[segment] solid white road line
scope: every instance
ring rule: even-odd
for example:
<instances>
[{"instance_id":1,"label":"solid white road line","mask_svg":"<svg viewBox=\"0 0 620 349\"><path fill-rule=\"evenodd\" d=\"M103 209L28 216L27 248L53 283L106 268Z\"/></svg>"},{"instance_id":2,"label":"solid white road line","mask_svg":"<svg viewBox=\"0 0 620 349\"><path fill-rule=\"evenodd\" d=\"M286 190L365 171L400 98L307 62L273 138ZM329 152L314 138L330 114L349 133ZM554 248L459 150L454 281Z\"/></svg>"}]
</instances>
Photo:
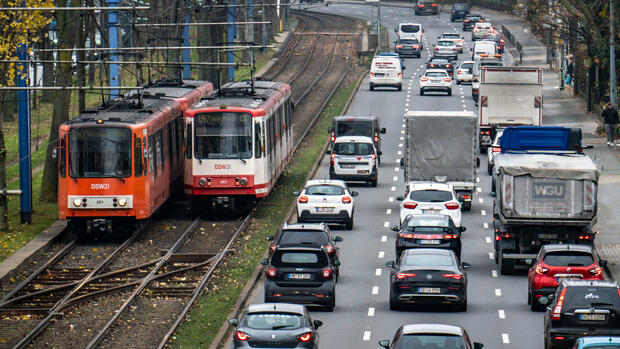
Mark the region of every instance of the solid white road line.
<instances>
[{"instance_id":1,"label":"solid white road line","mask_svg":"<svg viewBox=\"0 0 620 349\"><path fill-rule=\"evenodd\" d=\"M389 221L385 221L387 222L384 222L384 226L385 228L389 227Z\"/></svg>"},{"instance_id":2,"label":"solid white road line","mask_svg":"<svg viewBox=\"0 0 620 349\"><path fill-rule=\"evenodd\" d=\"M385 235L384 234L381 238L381 242L386 242L387 240L387 236Z\"/></svg>"},{"instance_id":3,"label":"solid white road line","mask_svg":"<svg viewBox=\"0 0 620 349\"><path fill-rule=\"evenodd\" d=\"M499 309L498 312L499 319L505 319L505 311L501 309Z\"/></svg>"},{"instance_id":4,"label":"solid white road line","mask_svg":"<svg viewBox=\"0 0 620 349\"><path fill-rule=\"evenodd\" d=\"M486 230L487 229L489 228L489 224L485 222L484 224L483 222L483 226Z\"/></svg>"},{"instance_id":5,"label":"solid white road line","mask_svg":"<svg viewBox=\"0 0 620 349\"><path fill-rule=\"evenodd\" d=\"M511 343L509 341L509 337L507 333L502 333L502 340L503 344L507 344Z\"/></svg>"},{"instance_id":6,"label":"solid white road line","mask_svg":"<svg viewBox=\"0 0 620 349\"><path fill-rule=\"evenodd\" d=\"M379 260L380 259L384 258L385 254L385 253L384 251L380 251L378 255Z\"/></svg>"},{"instance_id":7,"label":"solid white road line","mask_svg":"<svg viewBox=\"0 0 620 349\"><path fill-rule=\"evenodd\" d=\"M494 253L493 252L489 252L488 255L489 255L489 259L494 259Z\"/></svg>"},{"instance_id":8,"label":"solid white road line","mask_svg":"<svg viewBox=\"0 0 620 349\"><path fill-rule=\"evenodd\" d=\"M485 239L487 244L488 242L490 244L492 241L491 237L487 236Z\"/></svg>"},{"instance_id":9,"label":"solid white road line","mask_svg":"<svg viewBox=\"0 0 620 349\"><path fill-rule=\"evenodd\" d=\"M379 290L379 287L377 286L373 286L372 289L372 293L373 295L377 295Z\"/></svg>"},{"instance_id":10,"label":"solid white road line","mask_svg":"<svg viewBox=\"0 0 620 349\"><path fill-rule=\"evenodd\" d=\"M374 316L375 312L375 308L373 307L369 307L368 312L368 316L370 317Z\"/></svg>"},{"instance_id":11,"label":"solid white road line","mask_svg":"<svg viewBox=\"0 0 620 349\"><path fill-rule=\"evenodd\" d=\"M382 269L380 268L376 268L376 270L375 275L377 276L381 276L382 272Z\"/></svg>"},{"instance_id":12,"label":"solid white road line","mask_svg":"<svg viewBox=\"0 0 620 349\"><path fill-rule=\"evenodd\" d=\"M491 270L491 273L493 278L497 278L498 276L497 270L493 270L495 269Z\"/></svg>"},{"instance_id":13,"label":"solid white road line","mask_svg":"<svg viewBox=\"0 0 620 349\"><path fill-rule=\"evenodd\" d=\"M499 297L502 295L501 289L495 289L495 295Z\"/></svg>"},{"instance_id":14,"label":"solid white road line","mask_svg":"<svg viewBox=\"0 0 620 349\"><path fill-rule=\"evenodd\" d=\"M386 215L391 215L392 214L392 210L391 209L387 209L386 211Z\"/></svg>"}]
</instances>

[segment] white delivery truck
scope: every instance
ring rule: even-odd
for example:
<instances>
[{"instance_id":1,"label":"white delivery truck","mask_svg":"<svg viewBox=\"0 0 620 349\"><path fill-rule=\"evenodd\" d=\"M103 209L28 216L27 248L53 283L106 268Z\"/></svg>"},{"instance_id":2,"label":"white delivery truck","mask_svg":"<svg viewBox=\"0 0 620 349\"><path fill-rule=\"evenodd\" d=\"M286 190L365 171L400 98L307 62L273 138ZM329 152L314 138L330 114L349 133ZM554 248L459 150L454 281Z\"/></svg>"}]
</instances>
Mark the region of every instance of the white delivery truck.
<instances>
[{"instance_id":1,"label":"white delivery truck","mask_svg":"<svg viewBox=\"0 0 620 349\"><path fill-rule=\"evenodd\" d=\"M480 83L478 103L479 113L480 150L485 151L494 138L496 129L509 126L530 125L540 126L542 122L543 86L543 68L511 67L482 66L479 78Z\"/></svg>"}]
</instances>

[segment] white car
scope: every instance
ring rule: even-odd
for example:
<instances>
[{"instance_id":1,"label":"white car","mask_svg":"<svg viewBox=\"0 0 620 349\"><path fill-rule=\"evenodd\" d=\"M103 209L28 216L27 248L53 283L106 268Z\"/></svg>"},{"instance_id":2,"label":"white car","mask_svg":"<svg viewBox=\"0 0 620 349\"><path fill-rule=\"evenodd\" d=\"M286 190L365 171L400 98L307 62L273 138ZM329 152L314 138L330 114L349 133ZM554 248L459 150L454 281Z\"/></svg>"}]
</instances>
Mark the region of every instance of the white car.
<instances>
[{"instance_id":1,"label":"white car","mask_svg":"<svg viewBox=\"0 0 620 349\"><path fill-rule=\"evenodd\" d=\"M450 39L455 40L459 53L463 53L464 47L464 39L459 33L455 32L445 32L437 39Z\"/></svg>"},{"instance_id":2,"label":"white car","mask_svg":"<svg viewBox=\"0 0 620 349\"><path fill-rule=\"evenodd\" d=\"M371 138L362 136L342 136L336 138L329 153L330 155L330 167L329 171L330 179L338 179L348 181L361 181L368 182L373 187L377 187L378 175L378 167L377 158L382 154L376 150Z\"/></svg>"},{"instance_id":3,"label":"white car","mask_svg":"<svg viewBox=\"0 0 620 349\"><path fill-rule=\"evenodd\" d=\"M309 180L305 185L301 193L295 192L298 196L297 203L297 219L299 223L317 223L324 222L330 224L342 224L349 230L353 228L354 212L354 197L359 194L354 191L350 191L345 182L341 180L333 180L319 179L317 180Z\"/></svg>"},{"instance_id":4,"label":"white car","mask_svg":"<svg viewBox=\"0 0 620 349\"><path fill-rule=\"evenodd\" d=\"M456 81L457 85L459 85L464 82L472 82L473 73L474 61L465 61L461 63L457 69L456 74Z\"/></svg>"},{"instance_id":5,"label":"white car","mask_svg":"<svg viewBox=\"0 0 620 349\"><path fill-rule=\"evenodd\" d=\"M400 208L400 223L409 215L416 215L431 214L436 215L441 214L450 216L457 227L461 227L461 206L455 193L453 185L448 183L426 182L415 182L408 185L407 191L405 197L397 197L397 201L402 201Z\"/></svg>"},{"instance_id":6,"label":"white car","mask_svg":"<svg viewBox=\"0 0 620 349\"><path fill-rule=\"evenodd\" d=\"M452 80L446 70L440 69L430 69L425 71L423 75L420 78L420 89L419 94L422 95L429 91L439 91L446 92L448 96L452 96Z\"/></svg>"},{"instance_id":7,"label":"white car","mask_svg":"<svg viewBox=\"0 0 620 349\"><path fill-rule=\"evenodd\" d=\"M497 153L501 152L501 148L499 143L500 141L500 137L501 137L503 133L503 129L497 129L496 132L494 139L492 143L488 148L487 146L487 171L489 175L492 175L492 171L494 166L494 158Z\"/></svg>"},{"instance_id":8,"label":"white car","mask_svg":"<svg viewBox=\"0 0 620 349\"><path fill-rule=\"evenodd\" d=\"M475 41L483 38L485 34L490 33L492 33L494 30L490 22L476 22L474 26L472 32L472 41Z\"/></svg>"},{"instance_id":9,"label":"white car","mask_svg":"<svg viewBox=\"0 0 620 349\"><path fill-rule=\"evenodd\" d=\"M434 57L446 57L452 60L458 60L458 49L457 45L456 40L450 39L440 39L434 46Z\"/></svg>"}]
</instances>

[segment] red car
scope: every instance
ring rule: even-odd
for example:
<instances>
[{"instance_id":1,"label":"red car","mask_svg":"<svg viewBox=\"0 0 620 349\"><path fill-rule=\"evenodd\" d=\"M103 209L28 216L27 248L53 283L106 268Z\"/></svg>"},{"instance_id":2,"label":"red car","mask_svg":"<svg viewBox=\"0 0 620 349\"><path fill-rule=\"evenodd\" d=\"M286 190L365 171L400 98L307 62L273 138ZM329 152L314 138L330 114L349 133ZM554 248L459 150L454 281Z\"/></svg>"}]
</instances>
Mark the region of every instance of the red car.
<instances>
[{"instance_id":1,"label":"red car","mask_svg":"<svg viewBox=\"0 0 620 349\"><path fill-rule=\"evenodd\" d=\"M503 54L504 50L504 40L501 34L496 31L493 31L495 32L485 34L482 39L482 40L489 41L493 41L497 44L498 52L498 53Z\"/></svg>"},{"instance_id":2,"label":"red car","mask_svg":"<svg viewBox=\"0 0 620 349\"><path fill-rule=\"evenodd\" d=\"M589 245L575 244L550 244L543 245L538 254L536 259L528 273L528 303L533 311L544 309L549 302L549 295L553 294L562 279L593 280L604 280L603 272L602 268L608 263L604 260L600 260L593 248Z\"/></svg>"}]
</instances>

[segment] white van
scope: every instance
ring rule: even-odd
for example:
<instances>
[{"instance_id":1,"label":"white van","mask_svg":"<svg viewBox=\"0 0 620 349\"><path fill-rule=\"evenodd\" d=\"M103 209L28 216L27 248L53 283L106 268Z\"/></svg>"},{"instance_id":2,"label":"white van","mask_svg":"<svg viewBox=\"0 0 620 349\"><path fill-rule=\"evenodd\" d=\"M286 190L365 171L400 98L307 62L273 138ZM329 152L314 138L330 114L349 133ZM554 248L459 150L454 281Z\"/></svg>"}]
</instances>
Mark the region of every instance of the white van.
<instances>
[{"instance_id":1,"label":"white van","mask_svg":"<svg viewBox=\"0 0 620 349\"><path fill-rule=\"evenodd\" d=\"M496 43L492 41L475 41L472 51L472 60L478 59L482 56L483 57L495 57L498 52Z\"/></svg>"},{"instance_id":2,"label":"white van","mask_svg":"<svg viewBox=\"0 0 620 349\"><path fill-rule=\"evenodd\" d=\"M423 43L422 38L424 30L422 28L421 24L413 23L401 23L393 30L396 32L398 39L416 39L420 44L420 49L423 50Z\"/></svg>"},{"instance_id":3,"label":"white van","mask_svg":"<svg viewBox=\"0 0 620 349\"><path fill-rule=\"evenodd\" d=\"M398 91L402 91L402 72L403 68L399 57L385 56L375 56L371 64L370 76L369 79L370 91L373 91L375 87L395 87Z\"/></svg>"}]
</instances>

